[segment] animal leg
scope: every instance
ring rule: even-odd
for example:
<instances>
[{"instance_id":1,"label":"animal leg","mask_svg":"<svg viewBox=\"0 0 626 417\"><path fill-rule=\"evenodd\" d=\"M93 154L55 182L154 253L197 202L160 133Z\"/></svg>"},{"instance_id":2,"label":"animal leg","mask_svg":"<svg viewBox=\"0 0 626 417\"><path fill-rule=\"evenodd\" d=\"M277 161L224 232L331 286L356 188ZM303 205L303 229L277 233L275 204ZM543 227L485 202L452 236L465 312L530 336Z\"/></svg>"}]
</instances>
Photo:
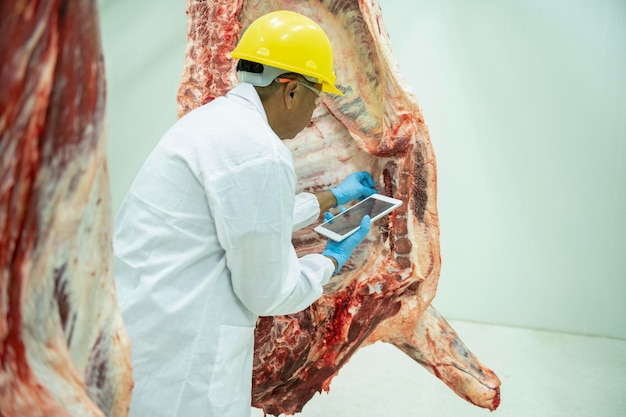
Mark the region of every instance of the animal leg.
<instances>
[{"instance_id":1,"label":"animal leg","mask_svg":"<svg viewBox=\"0 0 626 417\"><path fill-rule=\"evenodd\" d=\"M440 379L456 393L461 397L478 406L494 410L498 407L500 400L500 381L494 372L482 365L463 343L457 334L442 316L430 305L424 312L411 332L397 332L383 341L393 344Z\"/></svg>"}]
</instances>

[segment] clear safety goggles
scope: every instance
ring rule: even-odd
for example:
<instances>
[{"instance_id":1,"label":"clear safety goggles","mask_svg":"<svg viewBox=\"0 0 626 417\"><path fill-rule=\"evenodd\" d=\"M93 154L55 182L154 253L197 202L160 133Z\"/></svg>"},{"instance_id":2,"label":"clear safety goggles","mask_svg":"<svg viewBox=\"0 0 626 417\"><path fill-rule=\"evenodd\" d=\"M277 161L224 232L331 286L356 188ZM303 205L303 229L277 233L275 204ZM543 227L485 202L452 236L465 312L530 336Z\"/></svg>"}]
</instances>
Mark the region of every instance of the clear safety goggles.
<instances>
[{"instance_id":1,"label":"clear safety goggles","mask_svg":"<svg viewBox=\"0 0 626 417\"><path fill-rule=\"evenodd\" d=\"M316 84L314 85L319 86L319 89L314 86L309 85L300 80L296 79L287 78L283 77L280 77L276 79L277 81L281 83L287 83L292 81L296 81L297 82L304 87L308 89L316 94L318 98L322 97L324 93L321 91L322 85L320 84Z\"/></svg>"}]
</instances>

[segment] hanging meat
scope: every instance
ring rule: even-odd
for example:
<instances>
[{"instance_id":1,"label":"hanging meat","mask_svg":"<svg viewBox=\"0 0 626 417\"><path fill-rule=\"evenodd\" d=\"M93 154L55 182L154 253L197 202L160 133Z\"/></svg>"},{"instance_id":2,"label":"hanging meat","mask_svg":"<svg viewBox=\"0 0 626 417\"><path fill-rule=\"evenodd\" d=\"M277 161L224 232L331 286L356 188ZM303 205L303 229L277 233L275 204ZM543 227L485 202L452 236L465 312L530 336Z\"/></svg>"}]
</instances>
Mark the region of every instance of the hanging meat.
<instances>
[{"instance_id":1,"label":"hanging meat","mask_svg":"<svg viewBox=\"0 0 626 417\"><path fill-rule=\"evenodd\" d=\"M316 392L329 389L333 377L359 348L378 341L392 343L470 402L494 410L499 404L499 379L470 353L454 331L430 304L435 295L440 266L435 157L418 104L399 73L378 5L372 1L273 1L258 2L204 1L188 3L189 41L179 95L180 115L226 92L235 82L231 52L244 28L258 16L277 9L297 10L322 24L334 45L338 83L346 97L325 97L309 127L289 144L296 158L301 190L316 191L333 185L355 170L371 171L381 192L404 200L402 208L378 224L316 304L296 315L259 319L256 335L253 404L270 414L297 413ZM0 3L0 181L0 416L126 416L132 388L129 345L116 304L112 272L111 235L112 223L104 138L104 79L95 0L47 0L35 2L8 0ZM300 254L322 251L324 242L309 228L293 237Z\"/></svg>"},{"instance_id":2,"label":"hanging meat","mask_svg":"<svg viewBox=\"0 0 626 417\"><path fill-rule=\"evenodd\" d=\"M256 18L271 11L283 9L299 12L313 19L323 27L333 44L338 85L345 97L327 96L317 109L309 126L294 139L285 143L293 152L301 191L313 192L333 186L353 171L367 170L373 174L379 192L403 200L404 205L386 219L375 224L366 242L357 248L339 277L332 280L321 299L303 312L288 316L260 318L257 324L253 384L253 405L272 415L297 413L318 392L329 389L332 379L358 349L378 341L391 343L439 378L460 396L479 406L493 410L498 407L500 399L500 380L492 371L481 364L464 345L456 333L432 306L440 271L439 232L436 198L437 188L435 155L418 103L400 74L379 7L374 0L312 1L188 1L188 41L184 69L178 93L179 116L225 93L236 83L233 60L229 55L246 27ZM325 241L310 228L298 232L293 238L300 255L322 251Z\"/></svg>"},{"instance_id":3,"label":"hanging meat","mask_svg":"<svg viewBox=\"0 0 626 417\"><path fill-rule=\"evenodd\" d=\"M0 183L0 414L4 417L67 416L127 416L132 384L129 345L117 307L113 279L111 234L112 220L104 134L105 85L96 0L52 1L3 0L0 4Z\"/></svg>"}]
</instances>

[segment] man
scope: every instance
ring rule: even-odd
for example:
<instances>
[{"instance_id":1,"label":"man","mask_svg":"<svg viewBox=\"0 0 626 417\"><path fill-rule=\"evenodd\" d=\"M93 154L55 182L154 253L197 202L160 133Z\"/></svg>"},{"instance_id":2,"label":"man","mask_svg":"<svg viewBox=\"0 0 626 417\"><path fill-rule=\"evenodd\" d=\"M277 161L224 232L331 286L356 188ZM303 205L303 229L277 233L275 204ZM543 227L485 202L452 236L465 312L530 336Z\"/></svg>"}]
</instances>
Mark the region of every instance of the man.
<instances>
[{"instance_id":1,"label":"man","mask_svg":"<svg viewBox=\"0 0 626 417\"><path fill-rule=\"evenodd\" d=\"M259 316L290 314L306 308L322 295L322 286L338 271L369 230L369 217L364 217L359 231L341 243L329 241L323 253L298 258L291 242L292 230L313 223L325 210L375 193L373 178L363 171L351 175L337 187L315 195L307 193L295 195L296 179L292 156L281 140L292 138L309 123L318 98L323 92L342 94L334 87L333 58L330 42L320 27L308 18L292 12L280 11L261 17L250 26L231 55L240 59L238 66L240 82L231 92L183 116L164 136L143 165L117 215L114 240L116 280L119 302L132 345L135 385L130 412L132 417L183 416L246 416L250 414L254 326Z\"/></svg>"}]
</instances>

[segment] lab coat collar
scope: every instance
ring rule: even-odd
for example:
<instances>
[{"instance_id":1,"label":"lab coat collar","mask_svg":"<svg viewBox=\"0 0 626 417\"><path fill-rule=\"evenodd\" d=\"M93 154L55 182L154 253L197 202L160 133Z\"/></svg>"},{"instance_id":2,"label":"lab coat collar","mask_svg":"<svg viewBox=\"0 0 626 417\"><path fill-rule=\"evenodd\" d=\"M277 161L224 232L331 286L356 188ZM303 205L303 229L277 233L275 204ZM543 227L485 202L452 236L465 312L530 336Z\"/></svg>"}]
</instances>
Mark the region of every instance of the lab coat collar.
<instances>
[{"instance_id":1,"label":"lab coat collar","mask_svg":"<svg viewBox=\"0 0 626 417\"><path fill-rule=\"evenodd\" d=\"M253 105L262 116L265 122L269 124L265 111L259 96L256 90L253 85L246 83L240 83L227 93L227 97L231 98L236 97L240 98L248 102Z\"/></svg>"}]
</instances>

